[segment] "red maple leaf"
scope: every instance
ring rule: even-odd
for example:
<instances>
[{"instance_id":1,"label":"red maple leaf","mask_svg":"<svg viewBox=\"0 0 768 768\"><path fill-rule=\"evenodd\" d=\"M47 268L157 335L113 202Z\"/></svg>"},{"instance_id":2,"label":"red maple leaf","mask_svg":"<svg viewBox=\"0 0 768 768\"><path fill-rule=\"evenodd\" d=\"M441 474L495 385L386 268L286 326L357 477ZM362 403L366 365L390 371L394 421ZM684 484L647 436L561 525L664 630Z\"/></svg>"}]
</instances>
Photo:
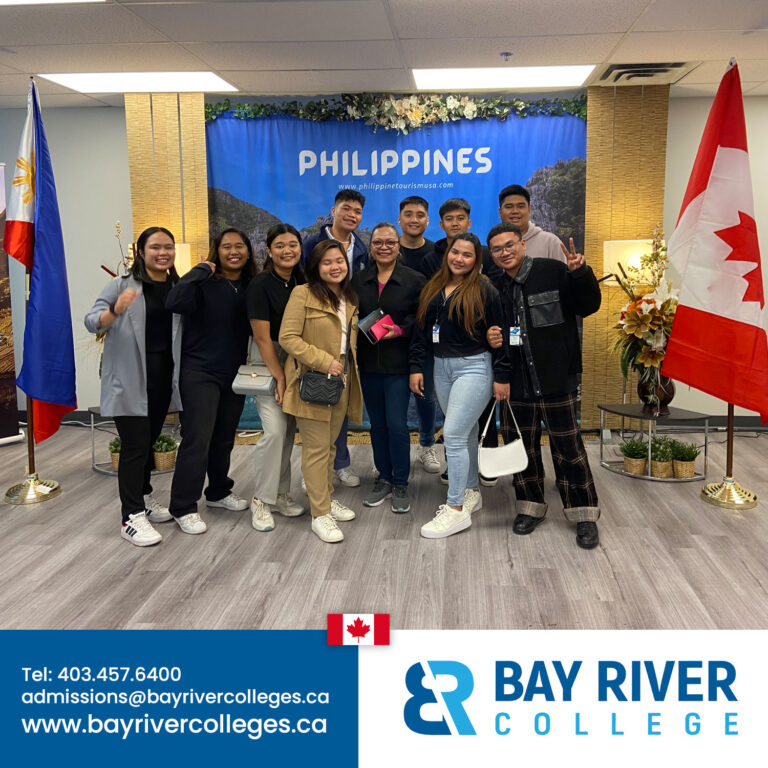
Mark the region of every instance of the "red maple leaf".
<instances>
[{"instance_id":1,"label":"red maple leaf","mask_svg":"<svg viewBox=\"0 0 768 768\"><path fill-rule=\"evenodd\" d=\"M761 310L764 306L764 298L759 249L755 219L741 211L739 211L740 224L735 225L715 232L715 234L733 249L726 260L738 261L754 263L755 267L741 277L747 281L748 285L742 301L759 301Z\"/></svg>"},{"instance_id":2,"label":"red maple leaf","mask_svg":"<svg viewBox=\"0 0 768 768\"><path fill-rule=\"evenodd\" d=\"M354 622L346 627L347 630L352 637L357 637L359 644L360 638L364 638L366 634L370 631L370 626L363 622L360 617L357 617Z\"/></svg>"}]
</instances>

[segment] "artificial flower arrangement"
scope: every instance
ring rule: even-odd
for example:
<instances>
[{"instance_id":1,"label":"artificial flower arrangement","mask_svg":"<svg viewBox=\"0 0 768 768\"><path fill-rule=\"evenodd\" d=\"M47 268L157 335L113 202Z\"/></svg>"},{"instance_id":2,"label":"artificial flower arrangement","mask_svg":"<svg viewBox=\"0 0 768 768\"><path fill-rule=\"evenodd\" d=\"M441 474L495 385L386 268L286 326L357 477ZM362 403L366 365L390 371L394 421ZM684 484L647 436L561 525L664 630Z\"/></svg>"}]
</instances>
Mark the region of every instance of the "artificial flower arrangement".
<instances>
[{"instance_id":1,"label":"artificial flower arrangement","mask_svg":"<svg viewBox=\"0 0 768 768\"><path fill-rule=\"evenodd\" d=\"M668 265L667 254L662 228L658 224L653 233L651 252L641 257L641 264L639 268L628 267L626 271L619 265L622 275L615 276L621 287L629 297L628 303L621 309L618 323L614 327L618 333L613 352L619 352L621 369L624 379L628 378L630 368L638 372L640 385L645 385L649 392L648 399L650 403L658 402L657 388L663 385L660 371L678 302L679 291L673 288L665 275Z\"/></svg>"}]
</instances>

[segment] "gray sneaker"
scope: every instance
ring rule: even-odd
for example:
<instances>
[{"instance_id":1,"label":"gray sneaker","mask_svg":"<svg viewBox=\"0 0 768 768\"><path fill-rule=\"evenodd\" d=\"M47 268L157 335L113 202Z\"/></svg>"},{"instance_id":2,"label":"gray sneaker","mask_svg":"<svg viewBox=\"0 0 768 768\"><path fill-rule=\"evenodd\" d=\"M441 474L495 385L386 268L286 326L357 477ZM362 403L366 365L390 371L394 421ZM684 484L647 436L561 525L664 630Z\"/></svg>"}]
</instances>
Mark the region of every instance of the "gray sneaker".
<instances>
[{"instance_id":1,"label":"gray sneaker","mask_svg":"<svg viewBox=\"0 0 768 768\"><path fill-rule=\"evenodd\" d=\"M392 485L391 508L391 512L398 514L402 514L410 511L411 506L407 490L407 486L397 485Z\"/></svg>"},{"instance_id":2,"label":"gray sneaker","mask_svg":"<svg viewBox=\"0 0 768 768\"><path fill-rule=\"evenodd\" d=\"M364 506L374 507L383 503L385 499L389 498L392 494L392 487L389 482L377 479L374 484L372 489L363 501Z\"/></svg>"}]
</instances>

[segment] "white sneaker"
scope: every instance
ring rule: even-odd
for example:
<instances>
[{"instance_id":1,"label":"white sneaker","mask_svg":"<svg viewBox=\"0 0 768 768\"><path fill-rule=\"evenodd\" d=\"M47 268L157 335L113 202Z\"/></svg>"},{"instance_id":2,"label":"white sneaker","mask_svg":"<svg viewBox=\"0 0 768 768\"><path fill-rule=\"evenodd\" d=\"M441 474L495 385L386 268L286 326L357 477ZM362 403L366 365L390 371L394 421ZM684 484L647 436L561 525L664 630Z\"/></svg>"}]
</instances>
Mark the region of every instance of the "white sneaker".
<instances>
[{"instance_id":1,"label":"white sneaker","mask_svg":"<svg viewBox=\"0 0 768 768\"><path fill-rule=\"evenodd\" d=\"M233 493L230 493L229 495L221 499L214 501L207 500L207 506L210 507L222 508L234 511L241 511L249 508L249 502Z\"/></svg>"},{"instance_id":2,"label":"white sneaker","mask_svg":"<svg viewBox=\"0 0 768 768\"><path fill-rule=\"evenodd\" d=\"M153 523L158 523L170 521L173 517L167 507L163 505L151 494L144 495L144 501L146 512L146 516L149 521Z\"/></svg>"},{"instance_id":3,"label":"white sneaker","mask_svg":"<svg viewBox=\"0 0 768 768\"><path fill-rule=\"evenodd\" d=\"M343 505L335 499L331 499L331 505L330 516L336 521L344 522L352 520L356 517L356 513L351 509Z\"/></svg>"},{"instance_id":4,"label":"white sneaker","mask_svg":"<svg viewBox=\"0 0 768 768\"><path fill-rule=\"evenodd\" d=\"M292 499L289 494L278 494L276 505L271 505L273 511L279 512L282 516L289 517L297 517L302 515L305 511L303 507Z\"/></svg>"},{"instance_id":5,"label":"white sneaker","mask_svg":"<svg viewBox=\"0 0 768 768\"><path fill-rule=\"evenodd\" d=\"M440 472L442 467L441 463L438 457L436 447L433 445L428 447L420 446L417 453L417 458L422 464L425 471L432 474Z\"/></svg>"},{"instance_id":6,"label":"white sneaker","mask_svg":"<svg viewBox=\"0 0 768 768\"><path fill-rule=\"evenodd\" d=\"M342 541L344 537L342 532L339 528L332 514L328 514L315 517L313 517L311 526L312 530L323 542L330 543L336 543Z\"/></svg>"},{"instance_id":7,"label":"white sneaker","mask_svg":"<svg viewBox=\"0 0 768 768\"><path fill-rule=\"evenodd\" d=\"M421 537L434 539L447 537L471 526L471 517L464 507L460 510L456 510L448 505L440 505L436 515L433 520L421 527Z\"/></svg>"},{"instance_id":8,"label":"white sneaker","mask_svg":"<svg viewBox=\"0 0 768 768\"><path fill-rule=\"evenodd\" d=\"M254 497L250 505L250 509L252 516L252 526L255 530L264 532L273 530L276 526L272 515L270 506Z\"/></svg>"},{"instance_id":9,"label":"white sneaker","mask_svg":"<svg viewBox=\"0 0 768 768\"><path fill-rule=\"evenodd\" d=\"M301 487L302 491L306 494L307 491L305 479L302 476L301 483Z\"/></svg>"},{"instance_id":10,"label":"white sneaker","mask_svg":"<svg viewBox=\"0 0 768 768\"><path fill-rule=\"evenodd\" d=\"M338 482L347 487L358 487L360 484L360 478L350 470L351 469L347 467L334 471L335 478Z\"/></svg>"},{"instance_id":11,"label":"white sneaker","mask_svg":"<svg viewBox=\"0 0 768 768\"><path fill-rule=\"evenodd\" d=\"M470 515L482 509L482 497L480 491L467 488L464 496L463 509Z\"/></svg>"},{"instance_id":12,"label":"white sneaker","mask_svg":"<svg viewBox=\"0 0 768 768\"><path fill-rule=\"evenodd\" d=\"M161 541L162 535L156 531L147 519L145 512L138 512L128 516L128 520L122 524L121 531L121 537L129 541L134 545L142 547L155 545Z\"/></svg>"},{"instance_id":13,"label":"white sneaker","mask_svg":"<svg viewBox=\"0 0 768 768\"><path fill-rule=\"evenodd\" d=\"M176 517L175 520L182 530L184 532L188 534L201 534L207 531L207 524L200 518L199 514L195 512L180 517Z\"/></svg>"}]
</instances>

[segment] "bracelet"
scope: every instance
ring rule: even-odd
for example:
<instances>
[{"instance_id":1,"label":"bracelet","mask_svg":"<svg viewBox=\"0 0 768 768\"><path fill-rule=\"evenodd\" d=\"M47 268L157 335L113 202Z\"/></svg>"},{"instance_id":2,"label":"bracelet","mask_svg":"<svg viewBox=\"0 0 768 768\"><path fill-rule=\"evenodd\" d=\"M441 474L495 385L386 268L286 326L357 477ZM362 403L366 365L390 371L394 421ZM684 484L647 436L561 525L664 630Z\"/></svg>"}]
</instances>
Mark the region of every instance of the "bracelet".
<instances>
[{"instance_id":1,"label":"bracelet","mask_svg":"<svg viewBox=\"0 0 768 768\"><path fill-rule=\"evenodd\" d=\"M110 304L108 308L111 313L116 317L118 316L116 312L116 301L115 301Z\"/></svg>"}]
</instances>

